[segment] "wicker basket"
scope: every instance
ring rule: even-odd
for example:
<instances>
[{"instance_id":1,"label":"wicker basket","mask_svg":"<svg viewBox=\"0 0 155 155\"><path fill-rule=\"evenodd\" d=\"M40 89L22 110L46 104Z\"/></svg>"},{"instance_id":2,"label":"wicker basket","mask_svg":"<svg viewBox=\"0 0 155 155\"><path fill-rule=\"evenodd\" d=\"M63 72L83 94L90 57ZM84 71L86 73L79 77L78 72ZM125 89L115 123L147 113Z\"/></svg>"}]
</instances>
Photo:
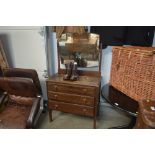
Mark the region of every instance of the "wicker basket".
<instances>
[{"instance_id":1,"label":"wicker basket","mask_svg":"<svg viewBox=\"0 0 155 155\"><path fill-rule=\"evenodd\" d=\"M143 99L154 99L155 97L155 48L149 47L132 47L134 46L118 47L117 46L113 48L112 65L111 70L110 83L111 85L125 94L130 97L137 101L139 101Z\"/></svg>"}]
</instances>

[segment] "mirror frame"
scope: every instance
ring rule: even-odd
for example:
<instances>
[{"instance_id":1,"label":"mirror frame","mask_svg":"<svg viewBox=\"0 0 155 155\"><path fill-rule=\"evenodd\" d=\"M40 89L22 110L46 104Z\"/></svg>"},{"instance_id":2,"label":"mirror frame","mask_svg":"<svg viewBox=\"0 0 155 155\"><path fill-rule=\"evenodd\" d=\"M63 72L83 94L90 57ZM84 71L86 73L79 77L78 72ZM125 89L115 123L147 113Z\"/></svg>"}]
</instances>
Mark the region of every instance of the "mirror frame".
<instances>
[{"instance_id":1,"label":"mirror frame","mask_svg":"<svg viewBox=\"0 0 155 155\"><path fill-rule=\"evenodd\" d=\"M101 67L102 53L102 44L99 44L99 70L97 71L92 71L78 70L79 77L80 76L88 76L101 77ZM57 45L58 59L58 74L65 74L65 69L60 68L60 49L59 42L57 39Z\"/></svg>"}]
</instances>

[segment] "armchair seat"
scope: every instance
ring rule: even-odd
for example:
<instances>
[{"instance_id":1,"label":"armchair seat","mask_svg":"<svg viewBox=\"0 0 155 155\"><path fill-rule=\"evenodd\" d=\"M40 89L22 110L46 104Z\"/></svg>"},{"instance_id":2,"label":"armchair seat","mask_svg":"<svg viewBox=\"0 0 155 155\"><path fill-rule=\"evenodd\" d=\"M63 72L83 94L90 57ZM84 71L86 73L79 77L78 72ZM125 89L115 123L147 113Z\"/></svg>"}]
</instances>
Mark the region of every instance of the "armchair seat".
<instances>
[{"instance_id":1,"label":"armchair seat","mask_svg":"<svg viewBox=\"0 0 155 155\"><path fill-rule=\"evenodd\" d=\"M15 129L21 129L26 128L27 124L27 121L31 110L31 106L26 106L28 107L24 106L20 107L16 105L10 104L6 106L4 110L0 113L0 128Z\"/></svg>"}]
</instances>

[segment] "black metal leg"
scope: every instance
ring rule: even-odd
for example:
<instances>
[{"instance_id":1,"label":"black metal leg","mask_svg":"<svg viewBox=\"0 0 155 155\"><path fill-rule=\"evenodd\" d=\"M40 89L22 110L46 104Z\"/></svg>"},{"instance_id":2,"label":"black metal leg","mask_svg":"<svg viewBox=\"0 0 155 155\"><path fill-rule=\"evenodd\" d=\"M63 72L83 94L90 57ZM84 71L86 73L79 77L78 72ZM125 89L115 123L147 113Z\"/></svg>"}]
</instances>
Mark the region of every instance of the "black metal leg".
<instances>
[{"instance_id":1,"label":"black metal leg","mask_svg":"<svg viewBox=\"0 0 155 155\"><path fill-rule=\"evenodd\" d=\"M48 108L47 109L47 104L48 102L44 100L43 105L43 111L41 112L45 113L46 113L46 112Z\"/></svg>"}]
</instances>

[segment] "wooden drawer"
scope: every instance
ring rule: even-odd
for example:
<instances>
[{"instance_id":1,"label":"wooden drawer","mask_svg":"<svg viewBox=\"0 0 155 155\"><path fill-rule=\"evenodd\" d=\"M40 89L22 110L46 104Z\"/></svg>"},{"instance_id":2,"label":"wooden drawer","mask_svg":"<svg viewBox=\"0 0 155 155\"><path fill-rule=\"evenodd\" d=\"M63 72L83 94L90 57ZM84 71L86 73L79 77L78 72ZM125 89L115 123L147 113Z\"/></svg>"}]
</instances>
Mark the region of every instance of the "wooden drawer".
<instances>
[{"instance_id":1,"label":"wooden drawer","mask_svg":"<svg viewBox=\"0 0 155 155\"><path fill-rule=\"evenodd\" d=\"M48 98L50 99L64 102L68 102L72 104L79 104L83 105L94 106L94 97L83 96L79 95L72 94L60 93L56 92L48 91Z\"/></svg>"},{"instance_id":2,"label":"wooden drawer","mask_svg":"<svg viewBox=\"0 0 155 155\"><path fill-rule=\"evenodd\" d=\"M88 116L94 116L94 108L85 106L83 106L72 104L61 102L49 100L49 101L48 105L49 109L56 110L64 112L66 112L70 113L83 115Z\"/></svg>"},{"instance_id":3,"label":"wooden drawer","mask_svg":"<svg viewBox=\"0 0 155 155\"><path fill-rule=\"evenodd\" d=\"M73 85L75 86L71 85L66 84L68 85L62 84L64 85L60 84L62 85L55 83L49 82L47 83L48 89L48 91L52 91L66 93L76 94L83 95L94 96L95 94L95 87L87 87L85 86L86 87L79 86Z\"/></svg>"}]
</instances>

